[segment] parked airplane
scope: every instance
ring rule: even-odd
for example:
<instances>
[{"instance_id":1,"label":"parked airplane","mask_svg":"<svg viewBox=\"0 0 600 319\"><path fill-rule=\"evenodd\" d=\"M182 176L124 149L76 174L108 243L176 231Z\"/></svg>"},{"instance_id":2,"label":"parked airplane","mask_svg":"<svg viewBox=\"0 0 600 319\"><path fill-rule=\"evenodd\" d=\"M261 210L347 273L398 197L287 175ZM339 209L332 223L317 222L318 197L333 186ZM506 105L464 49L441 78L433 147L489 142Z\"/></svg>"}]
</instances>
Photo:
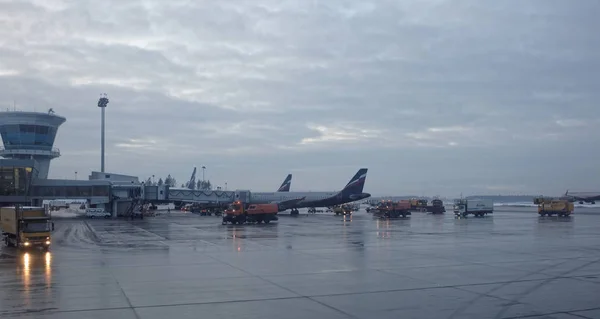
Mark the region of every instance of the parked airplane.
<instances>
[{"instance_id":1,"label":"parked airplane","mask_svg":"<svg viewBox=\"0 0 600 319\"><path fill-rule=\"evenodd\" d=\"M290 190L291 182L292 178L292 174L288 174L286 178L277 191L278 192L289 192Z\"/></svg>"},{"instance_id":2,"label":"parked airplane","mask_svg":"<svg viewBox=\"0 0 600 319\"><path fill-rule=\"evenodd\" d=\"M291 208L293 214L298 214L298 208L317 207L324 207L333 206L368 198L371 194L362 192L366 181L367 169L362 167L354 176L346 186L341 191L331 192L274 192L270 193L243 191L236 191L236 200L248 203L278 203L281 212Z\"/></svg>"},{"instance_id":3,"label":"parked airplane","mask_svg":"<svg viewBox=\"0 0 600 319\"><path fill-rule=\"evenodd\" d=\"M569 193L568 189L565 194L565 198L566 197L572 201L578 201L581 205L585 202L592 204L595 204L595 200L596 201L600 200L600 193L583 192L573 193L569 194Z\"/></svg>"}]
</instances>

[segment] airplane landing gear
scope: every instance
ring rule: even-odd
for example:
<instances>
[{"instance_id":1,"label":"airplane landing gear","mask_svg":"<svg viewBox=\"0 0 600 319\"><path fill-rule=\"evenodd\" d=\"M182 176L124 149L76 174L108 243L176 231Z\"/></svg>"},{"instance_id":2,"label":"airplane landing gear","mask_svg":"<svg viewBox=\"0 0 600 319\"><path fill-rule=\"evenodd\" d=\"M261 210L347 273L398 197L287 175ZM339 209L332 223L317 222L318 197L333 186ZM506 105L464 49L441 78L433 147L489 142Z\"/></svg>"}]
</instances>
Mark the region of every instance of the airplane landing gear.
<instances>
[{"instance_id":1,"label":"airplane landing gear","mask_svg":"<svg viewBox=\"0 0 600 319\"><path fill-rule=\"evenodd\" d=\"M291 210L290 215L295 216L295 215L299 215L299 213L298 209L294 208L292 209Z\"/></svg>"}]
</instances>

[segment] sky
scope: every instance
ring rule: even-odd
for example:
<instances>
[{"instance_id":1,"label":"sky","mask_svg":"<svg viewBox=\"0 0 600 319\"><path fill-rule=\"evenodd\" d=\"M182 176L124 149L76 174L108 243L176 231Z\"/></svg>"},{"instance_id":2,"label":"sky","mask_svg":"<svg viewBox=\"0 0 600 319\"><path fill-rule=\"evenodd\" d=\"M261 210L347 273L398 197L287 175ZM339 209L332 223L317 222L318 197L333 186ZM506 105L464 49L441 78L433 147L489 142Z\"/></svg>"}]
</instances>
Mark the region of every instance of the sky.
<instances>
[{"instance_id":1,"label":"sky","mask_svg":"<svg viewBox=\"0 0 600 319\"><path fill-rule=\"evenodd\" d=\"M246 0L200 1L164 0L0 0L0 109L13 108L24 111L46 111L50 108L68 119L59 130L55 143L63 155L51 163L50 178L83 178L100 167L100 110L96 105L101 92L111 99L106 111L106 171L146 177L172 175L181 183L188 179L195 165L214 186L228 184L228 189L276 190L288 173L293 173L292 191L341 189L361 166L369 168L365 190L375 195L541 194L558 195L570 190L600 191L598 162L600 141L600 44L597 37L600 2L593 0L516 0L494 1L468 0L380 0L376 1Z\"/></svg>"}]
</instances>

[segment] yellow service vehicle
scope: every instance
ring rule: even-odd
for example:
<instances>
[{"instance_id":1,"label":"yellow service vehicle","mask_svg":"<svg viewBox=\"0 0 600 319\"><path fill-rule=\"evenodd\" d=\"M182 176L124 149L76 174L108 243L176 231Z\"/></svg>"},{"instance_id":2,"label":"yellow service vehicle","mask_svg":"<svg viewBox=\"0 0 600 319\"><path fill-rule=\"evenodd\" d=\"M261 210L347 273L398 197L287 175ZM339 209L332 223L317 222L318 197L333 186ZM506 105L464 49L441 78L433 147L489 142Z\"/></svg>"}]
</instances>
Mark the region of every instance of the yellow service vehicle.
<instances>
[{"instance_id":1,"label":"yellow service vehicle","mask_svg":"<svg viewBox=\"0 0 600 319\"><path fill-rule=\"evenodd\" d=\"M11 247L22 247L26 248L33 247L41 247L46 250L51 246L51 231L54 230L54 225L46 211L43 207L35 207L17 206L15 207L4 207L0 208L1 227L3 240L6 246Z\"/></svg>"},{"instance_id":2,"label":"yellow service vehicle","mask_svg":"<svg viewBox=\"0 0 600 319\"><path fill-rule=\"evenodd\" d=\"M534 199L534 204L538 204L538 214L541 216L552 216L556 214L561 217L566 217L571 215L574 211L574 203L567 200L559 199L545 198L541 197Z\"/></svg>"}]
</instances>

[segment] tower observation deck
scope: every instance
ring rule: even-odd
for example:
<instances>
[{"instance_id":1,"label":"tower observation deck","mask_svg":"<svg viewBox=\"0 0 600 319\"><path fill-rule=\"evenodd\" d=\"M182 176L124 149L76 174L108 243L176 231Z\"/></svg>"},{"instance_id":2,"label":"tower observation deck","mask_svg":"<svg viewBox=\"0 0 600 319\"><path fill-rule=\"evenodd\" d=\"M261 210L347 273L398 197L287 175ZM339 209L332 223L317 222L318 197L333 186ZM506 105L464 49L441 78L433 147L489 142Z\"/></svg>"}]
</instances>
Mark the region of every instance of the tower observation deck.
<instances>
[{"instance_id":1,"label":"tower observation deck","mask_svg":"<svg viewBox=\"0 0 600 319\"><path fill-rule=\"evenodd\" d=\"M65 117L55 115L51 108L47 113L12 111L0 112L0 132L3 144L0 150L0 156L11 159L33 159L37 161L39 165L38 179L47 179L49 169L50 161L55 158L60 156L60 151L53 146L58 128L66 121Z\"/></svg>"}]
</instances>

